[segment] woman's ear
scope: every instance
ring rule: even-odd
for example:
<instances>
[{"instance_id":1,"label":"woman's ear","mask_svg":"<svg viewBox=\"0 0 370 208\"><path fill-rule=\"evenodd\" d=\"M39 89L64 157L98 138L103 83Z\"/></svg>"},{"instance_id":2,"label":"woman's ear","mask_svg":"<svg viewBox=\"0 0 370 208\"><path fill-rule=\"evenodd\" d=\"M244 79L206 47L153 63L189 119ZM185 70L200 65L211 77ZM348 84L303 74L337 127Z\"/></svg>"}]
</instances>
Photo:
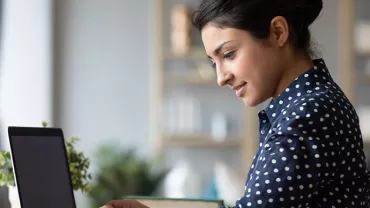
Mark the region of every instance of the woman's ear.
<instances>
[{"instance_id":1,"label":"woman's ear","mask_svg":"<svg viewBox=\"0 0 370 208\"><path fill-rule=\"evenodd\" d=\"M287 21L284 17L280 16L277 16L273 18L270 24L270 35L271 41L272 41L279 47L284 47L288 41L289 37L289 26Z\"/></svg>"}]
</instances>

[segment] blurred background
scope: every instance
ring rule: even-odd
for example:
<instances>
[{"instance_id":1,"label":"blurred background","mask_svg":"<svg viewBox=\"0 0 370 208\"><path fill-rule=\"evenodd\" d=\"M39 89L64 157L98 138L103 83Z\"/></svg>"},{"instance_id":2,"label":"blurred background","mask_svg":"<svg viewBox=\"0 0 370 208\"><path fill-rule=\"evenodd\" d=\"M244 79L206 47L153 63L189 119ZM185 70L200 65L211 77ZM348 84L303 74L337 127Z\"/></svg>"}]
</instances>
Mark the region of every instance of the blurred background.
<instances>
[{"instance_id":1,"label":"blurred background","mask_svg":"<svg viewBox=\"0 0 370 208\"><path fill-rule=\"evenodd\" d=\"M255 108L246 108L230 89L217 87L215 74L203 49L199 33L191 26L190 15L200 0L0 0L1 17L0 22L0 126L0 149L8 150L7 129L8 125L41 126L41 121L47 121L50 126L61 127L66 137L76 136L80 138L76 148L84 153L91 161L89 171L92 175L92 193L75 192L78 207L96 207L107 201L127 195L214 199L222 199L230 205L243 194L246 175L258 144L258 131L257 112L265 106L267 102ZM370 128L366 128L370 119L370 0L324 0L324 8L319 18L310 28L320 56L324 58L334 78L341 86L355 106L359 114L366 148L370 142Z\"/></svg>"}]
</instances>

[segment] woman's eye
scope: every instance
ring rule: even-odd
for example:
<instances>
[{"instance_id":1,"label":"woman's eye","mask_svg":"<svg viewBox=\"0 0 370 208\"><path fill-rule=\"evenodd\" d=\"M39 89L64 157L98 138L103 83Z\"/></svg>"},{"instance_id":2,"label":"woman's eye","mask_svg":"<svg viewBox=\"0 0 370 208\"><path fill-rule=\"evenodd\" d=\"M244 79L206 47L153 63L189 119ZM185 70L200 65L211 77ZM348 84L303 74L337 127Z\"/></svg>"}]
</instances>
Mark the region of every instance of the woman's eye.
<instances>
[{"instance_id":1,"label":"woman's eye","mask_svg":"<svg viewBox=\"0 0 370 208\"><path fill-rule=\"evenodd\" d=\"M215 70L216 66L216 63L213 61L211 61L211 65L213 69L214 68Z\"/></svg>"},{"instance_id":2,"label":"woman's eye","mask_svg":"<svg viewBox=\"0 0 370 208\"><path fill-rule=\"evenodd\" d=\"M234 56L235 52L236 51L232 51L232 52L225 53L223 58L228 59L228 58L232 58Z\"/></svg>"}]
</instances>

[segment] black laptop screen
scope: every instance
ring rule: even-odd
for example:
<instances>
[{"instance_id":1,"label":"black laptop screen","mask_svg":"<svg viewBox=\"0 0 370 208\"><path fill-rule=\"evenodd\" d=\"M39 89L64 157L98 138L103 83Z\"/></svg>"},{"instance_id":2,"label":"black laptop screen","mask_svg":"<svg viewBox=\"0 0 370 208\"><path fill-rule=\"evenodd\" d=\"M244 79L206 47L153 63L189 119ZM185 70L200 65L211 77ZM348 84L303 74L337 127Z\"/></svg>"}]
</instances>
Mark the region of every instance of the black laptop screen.
<instances>
[{"instance_id":1,"label":"black laptop screen","mask_svg":"<svg viewBox=\"0 0 370 208\"><path fill-rule=\"evenodd\" d=\"M45 207L62 208L71 208L75 207L73 192L70 181L67 163L65 155L64 142L62 138L53 136L11 136L12 154L16 171L18 187L23 208L41 208Z\"/></svg>"}]
</instances>

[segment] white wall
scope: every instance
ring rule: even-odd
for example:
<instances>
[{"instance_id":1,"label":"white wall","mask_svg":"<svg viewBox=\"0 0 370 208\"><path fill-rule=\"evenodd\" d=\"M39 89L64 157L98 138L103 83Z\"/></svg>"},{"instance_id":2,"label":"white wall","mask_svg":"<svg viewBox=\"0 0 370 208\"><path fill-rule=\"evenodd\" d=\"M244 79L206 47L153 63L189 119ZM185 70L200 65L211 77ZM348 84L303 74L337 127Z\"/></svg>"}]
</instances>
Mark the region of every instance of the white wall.
<instances>
[{"instance_id":1,"label":"white wall","mask_svg":"<svg viewBox=\"0 0 370 208\"><path fill-rule=\"evenodd\" d=\"M0 75L0 102L1 143L8 149L7 134L7 126L12 125L18 125L41 126L42 121L52 121L51 79L52 75L51 32L51 0L6 0L4 3L2 45Z\"/></svg>"},{"instance_id":2,"label":"white wall","mask_svg":"<svg viewBox=\"0 0 370 208\"><path fill-rule=\"evenodd\" d=\"M63 128L66 136L78 135L81 139L78 149L85 151L86 155L92 157L99 144L117 141L124 147L138 147L139 153L145 156L148 155L149 145L149 68L150 50L154 50L149 45L150 34L149 25L150 0L64 0L56 1L55 10L55 67L56 73L55 80L55 124ZM87 207L85 200L81 195L77 194L78 207ZM94 157L92 159L92 172L95 168Z\"/></svg>"}]
</instances>

